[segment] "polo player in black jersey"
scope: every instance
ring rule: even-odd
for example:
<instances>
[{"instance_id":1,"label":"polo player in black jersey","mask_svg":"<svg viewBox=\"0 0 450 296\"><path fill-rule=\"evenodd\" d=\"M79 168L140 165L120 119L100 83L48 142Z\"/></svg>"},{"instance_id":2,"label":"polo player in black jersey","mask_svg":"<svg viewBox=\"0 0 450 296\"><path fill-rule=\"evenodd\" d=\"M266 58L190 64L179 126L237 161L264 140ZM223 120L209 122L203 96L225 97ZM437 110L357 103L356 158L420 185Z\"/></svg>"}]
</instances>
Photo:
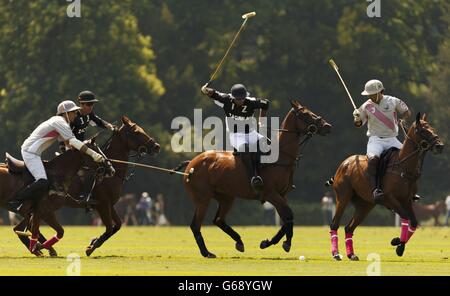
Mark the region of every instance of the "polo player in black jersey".
<instances>
[{"instance_id":1,"label":"polo player in black jersey","mask_svg":"<svg viewBox=\"0 0 450 296\"><path fill-rule=\"evenodd\" d=\"M78 140L83 141L85 140L85 136L86 130L88 126L97 126L103 129L107 128L112 131L114 131L116 127L110 123L102 119L97 115L93 112L94 104L99 101L93 92L87 90L79 93L78 98L80 109L77 114L74 120L70 125L73 133ZM88 202L88 204L95 204L95 202L90 199L90 195L95 176L91 173L87 173L84 177L83 188L79 198ZM60 149L63 153L66 149L64 142L60 142Z\"/></svg>"},{"instance_id":2,"label":"polo player in black jersey","mask_svg":"<svg viewBox=\"0 0 450 296\"><path fill-rule=\"evenodd\" d=\"M204 85L201 89L202 93L213 99L215 103L225 110L227 131L230 133L230 143L241 156L243 161L247 168L252 188L259 194L263 186L263 181L258 172L260 164L260 154L258 142L263 136L257 132L256 121L254 117L255 110L260 110L258 125L261 125L261 118L266 117L267 111L269 107L269 102L268 100L251 97L244 85L240 84L234 84L231 89L231 93L222 93L215 90Z\"/></svg>"}]
</instances>

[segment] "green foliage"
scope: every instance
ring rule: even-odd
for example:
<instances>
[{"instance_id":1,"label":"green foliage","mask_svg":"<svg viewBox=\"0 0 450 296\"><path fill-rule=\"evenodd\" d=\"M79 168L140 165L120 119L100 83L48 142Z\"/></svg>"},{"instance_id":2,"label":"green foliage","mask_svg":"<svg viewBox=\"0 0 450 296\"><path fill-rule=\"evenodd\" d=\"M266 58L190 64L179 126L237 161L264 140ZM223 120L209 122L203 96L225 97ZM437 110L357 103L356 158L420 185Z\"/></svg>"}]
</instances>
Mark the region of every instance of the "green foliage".
<instances>
[{"instance_id":1,"label":"green foliage","mask_svg":"<svg viewBox=\"0 0 450 296\"><path fill-rule=\"evenodd\" d=\"M365 154L367 140L364 129L353 128L350 104L338 79L327 63L329 58L334 57L357 104L362 104L364 99L358 95L366 81L375 77L383 81L389 94L402 98L413 110L430 113L430 120L444 140L449 141L449 63L450 57L449 42L450 4L445 0L429 1L398 0L382 1L382 18L368 18L366 14L367 2L336 0L306 1L205 1L199 0L81 1L82 18L70 18L66 16L67 1L0 1L0 119L2 123L0 153L7 150L18 153L20 145L35 126L52 115L58 102L64 99L74 99L80 90L91 89L103 101L96 105L97 114L114 122L124 113L148 130L162 146L162 153L150 162L167 167L176 166L179 161L191 158L192 154L174 154L170 147L171 134L170 123L175 116L193 117L193 108L202 108L204 117L215 115L223 117L223 112L200 93L200 86L207 82L241 24L243 12L257 11L256 18L250 19L212 86L226 92L233 83L243 82L254 96L271 99L269 115L283 117L290 108L289 99L297 99L333 125L332 133L325 137L315 137L306 147L294 180L302 201L315 204L323 193L323 182L333 175L340 162L351 154ZM193 212L192 205L181 185L180 178L154 172L141 171L127 185L126 190L137 193L144 191L165 193L168 213L176 223L189 223ZM436 199L449 188L441 174L449 170L449 155L447 151L444 156L427 158L420 186L422 192ZM253 207L253 203L233 218L237 223L247 223L244 217ZM289 196L296 205L297 198Z\"/></svg>"}]
</instances>

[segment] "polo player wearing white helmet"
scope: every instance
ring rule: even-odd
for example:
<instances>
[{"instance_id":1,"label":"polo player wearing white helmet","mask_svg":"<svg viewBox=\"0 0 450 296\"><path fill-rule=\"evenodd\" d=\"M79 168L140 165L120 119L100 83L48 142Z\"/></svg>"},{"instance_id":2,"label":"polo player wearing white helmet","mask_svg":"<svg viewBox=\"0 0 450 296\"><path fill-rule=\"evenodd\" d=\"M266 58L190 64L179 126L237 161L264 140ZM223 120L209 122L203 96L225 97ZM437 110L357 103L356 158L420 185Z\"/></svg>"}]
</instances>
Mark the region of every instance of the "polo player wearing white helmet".
<instances>
[{"instance_id":1,"label":"polo player wearing white helmet","mask_svg":"<svg viewBox=\"0 0 450 296\"><path fill-rule=\"evenodd\" d=\"M42 153L58 140L66 141L73 147L87 154L92 157L95 162L104 162L103 156L84 145L84 143L76 139L69 125L75 119L77 110L81 109L72 101L63 101L58 105L56 115L39 125L24 142L21 147L21 152L25 165L35 179L35 181L20 191L15 197L15 199L9 202L9 207L11 211L19 211L22 206L24 201L32 198L37 200L47 194L49 189L49 184L44 166L41 157Z\"/></svg>"},{"instance_id":2,"label":"polo player wearing white helmet","mask_svg":"<svg viewBox=\"0 0 450 296\"><path fill-rule=\"evenodd\" d=\"M407 105L401 100L395 97L384 94L384 87L381 81L377 80L370 80L365 84L365 88L361 95L368 96L368 100L359 108L354 110L353 114L354 118L354 123L356 127L360 127L367 122L368 128L367 135L369 139L367 146L368 166L367 171L370 183L372 184L374 203L380 203L384 195L380 187L378 189L377 174L378 165L382 152L392 147L402 149L402 143L397 139L398 133L398 117L401 117L401 121L407 119L411 113Z\"/></svg>"}]
</instances>

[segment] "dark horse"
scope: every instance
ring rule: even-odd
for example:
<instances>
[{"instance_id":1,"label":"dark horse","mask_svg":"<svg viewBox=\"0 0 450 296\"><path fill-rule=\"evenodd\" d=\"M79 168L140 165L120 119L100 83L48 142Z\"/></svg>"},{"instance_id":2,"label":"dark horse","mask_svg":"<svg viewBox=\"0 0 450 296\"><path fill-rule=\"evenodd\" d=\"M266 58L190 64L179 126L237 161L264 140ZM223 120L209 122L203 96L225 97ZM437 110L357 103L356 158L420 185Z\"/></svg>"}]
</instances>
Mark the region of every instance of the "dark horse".
<instances>
[{"instance_id":1,"label":"dark horse","mask_svg":"<svg viewBox=\"0 0 450 296\"><path fill-rule=\"evenodd\" d=\"M90 157L83 153L77 150L70 150L65 153L50 161L45 161L44 164L51 187L59 189L65 188L67 190L74 177L82 166L89 164L95 169L101 167L92 161ZM0 206L6 208L7 202L15 196L20 189L33 181L33 177L25 167L23 162L13 158L8 153L6 163L0 165ZM56 253L52 246L54 239L48 240L39 232L39 220L41 215L47 215L48 208L41 205L57 203L66 198L55 194L50 194L55 190L51 189L49 194L47 194L40 200L27 200L19 213L24 217L31 231L31 235L34 240L39 237L41 244L46 245L49 250L51 255L55 256ZM41 250L33 249L28 237L18 236L28 249L30 245L30 251L38 256L42 255ZM83 202L75 200L69 199L71 203L81 206ZM48 221L52 221L52 217L48 216ZM22 230L16 227L15 230Z\"/></svg>"},{"instance_id":2,"label":"dark horse","mask_svg":"<svg viewBox=\"0 0 450 296\"><path fill-rule=\"evenodd\" d=\"M435 153L441 153L444 145L424 116L420 119L420 114L417 114L416 120L407 133L402 149L394 154L389 161L386 172L382 180L384 195L383 206L399 214L402 220L402 229L400 238L394 238L390 244L397 246L396 252L398 256L402 256L407 242L413 234L418 224L412 206L412 200L417 191L417 181L420 176L423 160L427 151L431 150ZM360 260L354 253L353 244L353 232L375 205L372 198L371 187L369 181L366 177L367 163L367 157L362 155L353 155L346 159L338 168L334 177L331 181L336 195L336 212L330 227L332 253L334 260L341 260L338 250L338 237L337 232L342 214L350 201L354 206L355 210L352 218L345 228L345 238L347 257L351 260Z\"/></svg>"},{"instance_id":3,"label":"dark horse","mask_svg":"<svg viewBox=\"0 0 450 296\"><path fill-rule=\"evenodd\" d=\"M120 229L122 222L113 205L119 200L123 185L126 180L127 170L127 164L113 164L116 172L113 177L105 179L94 187L92 194L97 204L94 206L107 230L101 236L92 240L86 250L87 256L90 256L94 250L100 246ZM127 161L131 151L136 151L142 155L147 153L151 155L158 153L161 146L153 140L142 128L135 123L131 122L127 117L122 116L122 125L118 130L114 132L104 151L106 158ZM64 235L64 230L56 218L55 211L63 206L77 208L81 208L85 206L71 199L59 199L42 204L40 207L47 210L39 215L49 226L56 230L56 236L60 239ZM67 193L71 196L79 196L83 185L78 175L73 181ZM29 223L29 219L24 219L14 230L24 231ZM21 237L22 242L27 243L28 237ZM37 244L39 248L46 247L41 244Z\"/></svg>"},{"instance_id":4,"label":"dark horse","mask_svg":"<svg viewBox=\"0 0 450 296\"><path fill-rule=\"evenodd\" d=\"M214 198L218 203L218 210L213 222L236 242L235 246L238 251L244 252L244 245L239 234L226 224L225 217L231 208L236 197L250 200L255 199L267 201L274 205L283 222L283 226L271 240L263 240L259 246L263 249L278 243L285 234L287 239L283 244L283 249L289 253L293 231L293 213L287 203L286 195L292 186L292 176L300 148L300 138L305 135L308 140L313 134L327 135L332 127L324 120L296 102L291 102L292 108L284 119L279 137L280 156L276 163L270 164L260 170L265 184L259 198L253 191L249 183L246 170L240 157L235 157L231 151L207 151L197 156L189 162L185 170L187 174L192 172L192 177L186 175L183 180L186 189L195 205L195 213L190 226L202 256L215 259L215 255L208 251L200 230L209 202Z\"/></svg>"}]
</instances>

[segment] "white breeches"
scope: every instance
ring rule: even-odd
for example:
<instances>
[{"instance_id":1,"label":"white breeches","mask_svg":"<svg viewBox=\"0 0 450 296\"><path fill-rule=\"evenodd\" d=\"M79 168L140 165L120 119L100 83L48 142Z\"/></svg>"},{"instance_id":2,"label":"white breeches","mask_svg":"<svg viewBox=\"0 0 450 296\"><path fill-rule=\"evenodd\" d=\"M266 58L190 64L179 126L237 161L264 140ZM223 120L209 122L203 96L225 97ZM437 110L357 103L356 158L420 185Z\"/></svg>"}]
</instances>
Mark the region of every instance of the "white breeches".
<instances>
[{"instance_id":1,"label":"white breeches","mask_svg":"<svg viewBox=\"0 0 450 296\"><path fill-rule=\"evenodd\" d=\"M370 136L369 139L367 146L367 155L370 157L376 156L380 157L383 151L384 151L392 147L397 147L395 148L401 149L402 148L402 144L396 137L382 138L375 136Z\"/></svg>"},{"instance_id":2,"label":"white breeches","mask_svg":"<svg viewBox=\"0 0 450 296\"><path fill-rule=\"evenodd\" d=\"M35 179L35 181L40 180L38 179L43 179L47 180L47 177L43 163L40 156L22 150L21 153L26 166Z\"/></svg>"},{"instance_id":3,"label":"white breeches","mask_svg":"<svg viewBox=\"0 0 450 296\"><path fill-rule=\"evenodd\" d=\"M242 152L244 151L245 144L248 144L250 148L250 152L256 152L257 150L257 144L260 139L264 137L256 131L251 132L247 134L243 133L230 133L230 142L231 144L237 151Z\"/></svg>"}]
</instances>

